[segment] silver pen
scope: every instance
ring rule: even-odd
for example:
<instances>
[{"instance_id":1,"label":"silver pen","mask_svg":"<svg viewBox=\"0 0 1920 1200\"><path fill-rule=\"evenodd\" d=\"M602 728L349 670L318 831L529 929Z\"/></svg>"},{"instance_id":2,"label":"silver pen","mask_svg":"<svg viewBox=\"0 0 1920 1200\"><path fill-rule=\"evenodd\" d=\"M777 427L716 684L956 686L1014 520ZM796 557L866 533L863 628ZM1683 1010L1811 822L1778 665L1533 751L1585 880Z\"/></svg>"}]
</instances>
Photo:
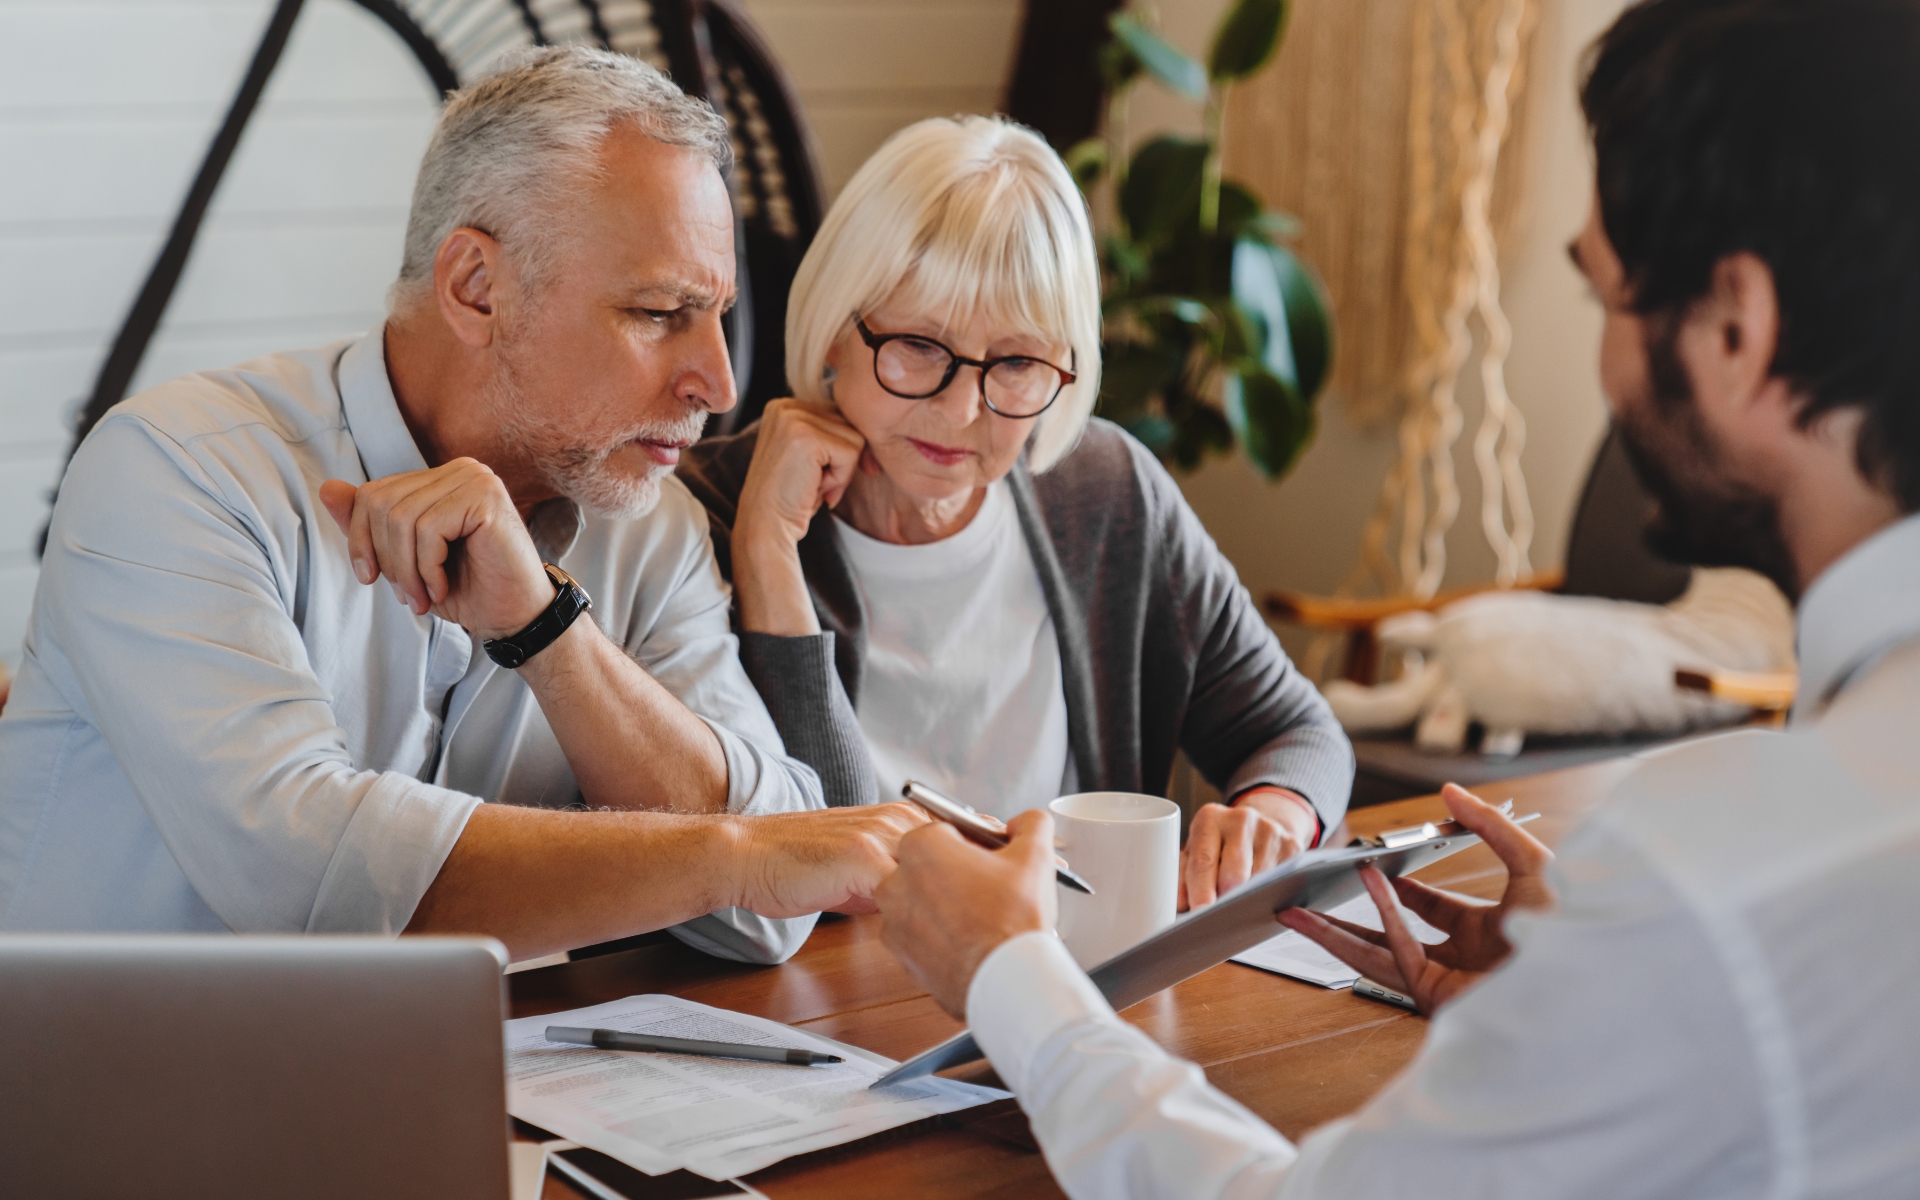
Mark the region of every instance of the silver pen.
<instances>
[{"instance_id":1,"label":"silver pen","mask_svg":"<svg viewBox=\"0 0 1920 1200\"><path fill-rule=\"evenodd\" d=\"M935 790L914 780L908 780L902 788L902 797L918 805L931 815L953 826L971 840L990 849L1000 849L1009 843L1008 835L987 822L971 809ZM1060 884L1091 896L1095 891L1056 855L1056 878Z\"/></svg>"}]
</instances>

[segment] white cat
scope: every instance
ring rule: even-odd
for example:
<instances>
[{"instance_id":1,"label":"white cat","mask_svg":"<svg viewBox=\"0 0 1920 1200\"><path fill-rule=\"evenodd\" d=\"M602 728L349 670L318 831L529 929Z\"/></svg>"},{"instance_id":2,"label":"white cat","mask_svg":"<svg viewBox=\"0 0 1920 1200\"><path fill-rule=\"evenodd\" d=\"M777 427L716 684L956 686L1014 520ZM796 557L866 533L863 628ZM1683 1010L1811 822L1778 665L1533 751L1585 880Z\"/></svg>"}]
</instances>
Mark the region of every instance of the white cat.
<instances>
[{"instance_id":1,"label":"white cat","mask_svg":"<svg viewBox=\"0 0 1920 1200\"><path fill-rule=\"evenodd\" d=\"M1454 603L1436 613L1411 612L1383 621L1376 631L1383 648L1419 652L1399 679L1370 688L1339 681L1323 689L1338 718L1350 733L1385 731L1415 723L1415 741L1422 749L1459 752L1472 722L1486 727L1481 751L1496 756L1516 754L1528 734L1673 734L1741 719L1747 709L1675 687L1675 670L1790 671L1794 664L1792 610L1774 584L1751 571L1697 568L1685 594L1665 606L1523 591L1485 593Z\"/></svg>"}]
</instances>

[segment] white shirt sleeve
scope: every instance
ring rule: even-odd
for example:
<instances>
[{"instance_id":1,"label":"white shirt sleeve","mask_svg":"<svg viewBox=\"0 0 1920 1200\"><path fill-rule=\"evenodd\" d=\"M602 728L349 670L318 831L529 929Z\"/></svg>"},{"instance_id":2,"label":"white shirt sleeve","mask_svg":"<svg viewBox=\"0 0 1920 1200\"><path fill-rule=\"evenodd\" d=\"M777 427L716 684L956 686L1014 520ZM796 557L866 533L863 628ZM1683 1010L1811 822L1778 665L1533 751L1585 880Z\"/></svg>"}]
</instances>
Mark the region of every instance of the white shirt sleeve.
<instances>
[{"instance_id":1,"label":"white shirt sleeve","mask_svg":"<svg viewBox=\"0 0 1920 1200\"><path fill-rule=\"evenodd\" d=\"M1199 1067L1167 1054L1139 1031L1119 1019L1052 933L1029 933L1007 941L982 961L969 988L967 1014L973 1034L1025 1110L1050 1167L1065 1192L1076 1200L1164 1197L1191 1199L1269 1194L1296 1154L1291 1143L1246 1109L1209 1085Z\"/></svg>"},{"instance_id":2,"label":"white shirt sleeve","mask_svg":"<svg viewBox=\"0 0 1920 1200\"><path fill-rule=\"evenodd\" d=\"M1436 1200L1557 1200L1578 1197L1728 1197L1767 1194L1774 1167L1767 1104L1780 1090L1761 1069L1756 1018L1741 1011L1718 945L1692 909L1625 844L1592 830L1562 858L1580 874L1559 881L1564 907L1552 917L1515 919L1509 932L1519 949L1508 965L1436 1015L1420 1056L1361 1112L1315 1131L1296 1150L1287 1140L1115 1015L1051 934L1026 934L999 947L983 962L969 990L968 1024L1033 1121L1033 1130L1062 1188L1074 1198L1432 1197Z\"/></svg>"}]
</instances>

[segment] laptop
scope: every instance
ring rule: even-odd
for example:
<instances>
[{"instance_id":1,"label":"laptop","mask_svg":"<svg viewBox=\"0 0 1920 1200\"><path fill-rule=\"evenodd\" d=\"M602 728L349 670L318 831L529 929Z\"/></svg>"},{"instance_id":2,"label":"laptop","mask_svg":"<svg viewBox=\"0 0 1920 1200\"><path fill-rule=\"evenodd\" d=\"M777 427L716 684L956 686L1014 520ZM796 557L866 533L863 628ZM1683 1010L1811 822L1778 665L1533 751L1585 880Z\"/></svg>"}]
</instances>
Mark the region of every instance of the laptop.
<instances>
[{"instance_id":1,"label":"laptop","mask_svg":"<svg viewBox=\"0 0 1920 1200\"><path fill-rule=\"evenodd\" d=\"M260 1198L453 1197L507 1200L509 1192L503 1024L503 947L488 938L30 935L0 937L0 1189L20 1197Z\"/></svg>"}]
</instances>

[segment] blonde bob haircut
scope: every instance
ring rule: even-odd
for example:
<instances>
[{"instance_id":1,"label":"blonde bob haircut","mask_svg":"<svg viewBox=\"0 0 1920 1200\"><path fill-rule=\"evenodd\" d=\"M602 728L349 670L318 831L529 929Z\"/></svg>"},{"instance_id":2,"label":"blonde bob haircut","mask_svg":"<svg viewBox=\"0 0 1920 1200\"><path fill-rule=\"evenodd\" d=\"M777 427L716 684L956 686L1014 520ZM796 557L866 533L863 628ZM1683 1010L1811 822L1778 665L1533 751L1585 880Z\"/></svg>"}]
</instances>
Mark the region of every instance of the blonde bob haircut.
<instances>
[{"instance_id":1,"label":"blonde bob haircut","mask_svg":"<svg viewBox=\"0 0 1920 1200\"><path fill-rule=\"evenodd\" d=\"M786 371L795 398L816 403L831 402L824 375L829 349L852 329L855 318L882 306L918 313L945 329L979 316L1071 347L1075 379L1035 421L1027 449L1029 470L1044 472L1073 448L1089 420L1100 386L1101 297L1095 247L1085 203L1060 157L1031 129L991 116L925 119L897 132L861 167L834 202L794 278L786 319Z\"/></svg>"}]
</instances>

